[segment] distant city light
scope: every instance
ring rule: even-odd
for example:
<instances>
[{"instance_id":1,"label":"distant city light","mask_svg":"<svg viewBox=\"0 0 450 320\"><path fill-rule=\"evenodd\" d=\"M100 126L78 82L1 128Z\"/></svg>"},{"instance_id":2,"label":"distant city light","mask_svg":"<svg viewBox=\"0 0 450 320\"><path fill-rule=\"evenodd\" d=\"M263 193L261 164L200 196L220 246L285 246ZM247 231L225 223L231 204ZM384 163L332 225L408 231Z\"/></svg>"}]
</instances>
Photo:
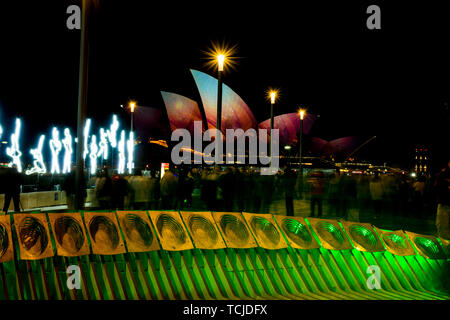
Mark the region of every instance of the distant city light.
<instances>
[{"instance_id":1,"label":"distant city light","mask_svg":"<svg viewBox=\"0 0 450 320\"><path fill-rule=\"evenodd\" d=\"M411 175L411 177L416 177L416 173L412 172Z\"/></svg>"}]
</instances>

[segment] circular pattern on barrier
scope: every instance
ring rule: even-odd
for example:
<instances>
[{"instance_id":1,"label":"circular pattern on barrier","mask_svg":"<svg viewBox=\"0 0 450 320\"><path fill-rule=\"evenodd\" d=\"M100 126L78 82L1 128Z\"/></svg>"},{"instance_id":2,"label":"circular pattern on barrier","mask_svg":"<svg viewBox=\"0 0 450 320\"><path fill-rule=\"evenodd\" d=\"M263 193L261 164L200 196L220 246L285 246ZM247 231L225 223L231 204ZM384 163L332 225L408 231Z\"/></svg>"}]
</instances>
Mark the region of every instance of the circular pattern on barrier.
<instances>
[{"instance_id":1,"label":"circular pattern on barrier","mask_svg":"<svg viewBox=\"0 0 450 320\"><path fill-rule=\"evenodd\" d=\"M106 246L108 249L112 250L116 249L119 243L119 236L118 231L115 225L108 217L102 216L94 216L90 221L89 226L89 230L94 242L98 244Z\"/></svg>"},{"instance_id":2,"label":"circular pattern on barrier","mask_svg":"<svg viewBox=\"0 0 450 320\"><path fill-rule=\"evenodd\" d=\"M215 228L209 220L202 216L198 215L190 215L188 223L189 229L197 245L203 247L212 247L216 244L218 240L218 236L217 232Z\"/></svg>"},{"instance_id":3,"label":"circular pattern on barrier","mask_svg":"<svg viewBox=\"0 0 450 320\"><path fill-rule=\"evenodd\" d=\"M19 226L19 237L23 245L28 252L32 255L39 255L43 253L47 247L49 240L44 226L40 222L39 220L33 217L28 216L24 218Z\"/></svg>"},{"instance_id":4,"label":"circular pattern on barrier","mask_svg":"<svg viewBox=\"0 0 450 320\"><path fill-rule=\"evenodd\" d=\"M351 236L354 241L365 249L370 251L376 249L378 243L378 239L377 238L371 230L363 226L359 225L351 225L349 228L349 232Z\"/></svg>"},{"instance_id":5,"label":"circular pattern on barrier","mask_svg":"<svg viewBox=\"0 0 450 320\"><path fill-rule=\"evenodd\" d=\"M1 223L0 224L0 259L5 254L9 246L9 239L7 230L5 226Z\"/></svg>"},{"instance_id":6,"label":"circular pattern on barrier","mask_svg":"<svg viewBox=\"0 0 450 320\"><path fill-rule=\"evenodd\" d=\"M435 242L430 239L422 237L415 237L414 242L419 249L428 257L433 258L440 258L442 254L442 253L439 247Z\"/></svg>"},{"instance_id":7,"label":"circular pattern on barrier","mask_svg":"<svg viewBox=\"0 0 450 320\"><path fill-rule=\"evenodd\" d=\"M151 246L154 237L150 227L148 223L138 215L129 213L125 215L125 216L122 220L123 222L124 230L128 239L142 246L147 247Z\"/></svg>"},{"instance_id":8,"label":"circular pattern on barrier","mask_svg":"<svg viewBox=\"0 0 450 320\"><path fill-rule=\"evenodd\" d=\"M226 237L227 241L234 246L239 247L246 245L249 241L249 233L246 227L238 218L233 215L228 214L224 214L220 220L220 225Z\"/></svg>"},{"instance_id":9,"label":"circular pattern on barrier","mask_svg":"<svg viewBox=\"0 0 450 320\"><path fill-rule=\"evenodd\" d=\"M395 254L400 255L406 252L409 248L409 246L407 240L403 237L396 234L392 234L384 233L382 237L386 245L386 246L390 248L390 251L393 251Z\"/></svg>"},{"instance_id":10,"label":"circular pattern on barrier","mask_svg":"<svg viewBox=\"0 0 450 320\"><path fill-rule=\"evenodd\" d=\"M321 238L334 248L339 249L345 242L345 237L341 230L336 227L336 226L329 222L323 221L321 221L316 224L316 229L319 234Z\"/></svg>"},{"instance_id":11,"label":"circular pattern on barrier","mask_svg":"<svg viewBox=\"0 0 450 320\"><path fill-rule=\"evenodd\" d=\"M312 241L312 237L306 225L296 220L287 218L282 221L282 228L286 235L295 243L301 247L308 247Z\"/></svg>"},{"instance_id":12,"label":"circular pattern on barrier","mask_svg":"<svg viewBox=\"0 0 450 320\"><path fill-rule=\"evenodd\" d=\"M257 234L258 238L263 240L266 245L269 244L268 247L276 247L280 241L280 235L278 231L274 225L268 220L262 217L254 216L251 220L251 224L253 231Z\"/></svg>"},{"instance_id":13,"label":"circular pattern on barrier","mask_svg":"<svg viewBox=\"0 0 450 320\"><path fill-rule=\"evenodd\" d=\"M158 218L156 224L158 231L163 239L169 243L176 245L181 245L186 243L186 236L185 232L183 228L177 220L171 216L167 214L161 214Z\"/></svg>"},{"instance_id":14,"label":"circular pattern on barrier","mask_svg":"<svg viewBox=\"0 0 450 320\"><path fill-rule=\"evenodd\" d=\"M64 217L57 218L54 223L54 231L55 237L58 242L63 248L72 253L78 252L82 247L85 241L85 237L81 226L75 218L68 216L62 216Z\"/></svg>"}]
</instances>

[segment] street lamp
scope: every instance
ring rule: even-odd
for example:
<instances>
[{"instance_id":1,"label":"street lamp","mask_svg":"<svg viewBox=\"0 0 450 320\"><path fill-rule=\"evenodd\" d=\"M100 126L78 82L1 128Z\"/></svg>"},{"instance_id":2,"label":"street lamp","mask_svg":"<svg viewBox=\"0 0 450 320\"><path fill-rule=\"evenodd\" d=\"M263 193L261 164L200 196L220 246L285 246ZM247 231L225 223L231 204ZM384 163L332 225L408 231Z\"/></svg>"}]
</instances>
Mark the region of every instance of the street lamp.
<instances>
[{"instance_id":1,"label":"street lamp","mask_svg":"<svg viewBox=\"0 0 450 320\"><path fill-rule=\"evenodd\" d=\"M273 90L271 90L270 89L269 94L271 105L271 123L270 127L271 129L270 133L271 137L272 137L272 133L274 128L274 116L273 112L275 101L277 97L277 91ZM272 155L272 138L270 140L270 158Z\"/></svg>"},{"instance_id":2,"label":"street lamp","mask_svg":"<svg viewBox=\"0 0 450 320\"><path fill-rule=\"evenodd\" d=\"M135 106L135 102L131 102L130 104L131 118L131 123L130 128L131 126L131 132L133 132L133 126L134 122L133 124L134 121L133 121Z\"/></svg>"},{"instance_id":3,"label":"street lamp","mask_svg":"<svg viewBox=\"0 0 450 320\"><path fill-rule=\"evenodd\" d=\"M221 131L221 126L222 104L222 74L224 69L224 65L226 58L225 54L220 53L217 55L218 71L218 81L217 104L217 109L216 132L216 138L215 136L216 145L215 152L216 164L219 163L219 160L221 156L219 152L219 147L220 139L219 139Z\"/></svg>"},{"instance_id":4,"label":"street lamp","mask_svg":"<svg viewBox=\"0 0 450 320\"><path fill-rule=\"evenodd\" d=\"M302 175L302 154L303 136L303 122L305 115L306 111L302 109L299 110L300 124L300 128L299 147L299 161L300 163L299 174Z\"/></svg>"}]
</instances>

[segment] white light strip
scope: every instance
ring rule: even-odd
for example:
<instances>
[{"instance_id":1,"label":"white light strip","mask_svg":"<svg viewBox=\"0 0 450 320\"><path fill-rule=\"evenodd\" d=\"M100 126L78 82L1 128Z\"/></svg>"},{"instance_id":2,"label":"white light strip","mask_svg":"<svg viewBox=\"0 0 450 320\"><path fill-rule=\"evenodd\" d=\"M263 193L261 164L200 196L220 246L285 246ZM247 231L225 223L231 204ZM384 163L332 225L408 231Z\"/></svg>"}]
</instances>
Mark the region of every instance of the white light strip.
<instances>
[{"instance_id":1,"label":"white light strip","mask_svg":"<svg viewBox=\"0 0 450 320\"><path fill-rule=\"evenodd\" d=\"M119 156L118 172L119 174L123 174L125 170L125 131L123 130L122 129L121 136L118 146Z\"/></svg>"},{"instance_id":2,"label":"white light strip","mask_svg":"<svg viewBox=\"0 0 450 320\"><path fill-rule=\"evenodd\" d=\"M19 142L20 133L21 125L21 121L18 117L16 120L15 134L14 132L11 136L11 147L7 147L6 150L7 155L12 158L12 162L10 162L8 166L11 167L12 165L16 165L17 167L18 172L22 172L22 167L20 157L22 156L22 152L20 151Z\"/></svg>"},{"instance_id":3,"label":"white light strip","mask_svg":"<svg viewBox=\"0 0 450 320\"><path fill-rule=\"evenodd\" d=\"M127 141L128 157L128 163L127 165L129 175L130 173L131 175L134 167L133 159L134 161L134 134L135 133L131 132L129 134L129 140Z\"/></svg>"},{"instance_id":4,"label":"white light strip","mask_svg":"<svg viewBox=\"0 0 450 320\"><path fill-rule=\"evenodd\" d=\"M87 159L86 158L86 157L89 153L88 141L90 128L91 123L91 119L87 119L86 122L84 130L84 143L83 160Z\"/></svg>"},{"instance_id":5,"label":"white light strip","mask_svg":"<svg viewBox=\"0 0 450 320\"><path fill-rule=\"evenodd\" d=\"M59 132L58 130L55 126L52 131L52 138L49 142L50 147L52 155L51 166L51 173L54 174L54 173L59 174L60 172L59 159L59 152L60 152L62 148L62 144L59 138Z\"/></svg>"},{"instance_id":6,"label":"white light strip","mask_svg":"<svg viewBox=\"0 0 450 320\"><path fill-rule=\"evenodd\" d=\"M72 136L71 136L69 128L65 128L64 133L65 137L62 141L64 147L65 153L64 152L63 174L66 173L70 173L71 169L72 159L72 155L73 151L72 146Z\"/></svg>"},{"instance_id":7,"label":"white light strip","mask_svg":"<svg viewBox=\"0 0 450 320\"><path fill-rule=\"evenodd\" d=\"M98 157L102 156L103 160L107 160L108 158L108 143L107 138L108 136L106 131L102 128L100 128L100 133L99 150L97 154Z\"/></svg>"},{"instance_id":8,"label":"white light strip","mask_svg":"<svg viewBox=\"0 0 450 320\"><path fill-rule=\"evenodd\" d=\"M90 161L90 171L93 176L96 173L97 169L97 158L98 148L95 135L92 135L91 139L90 148L90 155L89 153Z\"/></svg>"},{"instance_id":9,"label":"white light strip","mask_svg":"<svg viewBox=\"0 0 450 320\"><path fill-rule=\"evenodd\" d=\"M117 131L119 127L119 123L117 120L117 116L113 114L113 118L112 122L110 126L110 130L107 130L107 132L108 138L113 149L117 147L117 141L116 137Z\"/></svg>"},{"instance_id":10,"label":"white light strip","mask_svg":"<svg viewBox=\"0 0 450 320\"><path fill-rule=\"evenodd\" d=\"M30 170L26 170L26 175L30 175L34 173L46 173L46 168L45 164L43 160L42 149L45 138L45 135L41 135L38 145L36 149L31 149L30 152L33 156L33 165L34 165Z\"/></svg>"}]
</instances>

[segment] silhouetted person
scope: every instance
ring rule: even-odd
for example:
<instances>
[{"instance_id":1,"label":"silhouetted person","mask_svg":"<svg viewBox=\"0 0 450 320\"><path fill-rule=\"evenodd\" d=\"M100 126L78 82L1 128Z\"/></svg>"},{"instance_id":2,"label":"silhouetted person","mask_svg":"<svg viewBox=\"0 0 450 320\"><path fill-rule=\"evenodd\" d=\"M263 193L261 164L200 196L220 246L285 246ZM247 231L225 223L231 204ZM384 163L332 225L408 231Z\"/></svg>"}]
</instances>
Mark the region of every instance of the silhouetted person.
<instances>
[{"instance_id":1,"label":"silhouetted person","mask_svg":"<svg viewBox=\"0 0 450 320\"><path fill-rule=\"evenodd\" d=\"M114 209L123 210L125 206L125 199L130 193L130 187L128 181L122 176L124 175L115 174L111 177L112 181L112 208Z\"/></svg>"},{"instance_id":2,"label":"silhouetted person","mask_svg":"<svg viewBox=\"0 0 450 320\"><path fill-rule=\"evenodd\" d=\"M108 174L108 170L106 168L99 171L99 176L96 182L95 189L95 193L101 210L111 209L112 205L112 181Z\"/></svg>"},{"instance_id":3,"label":"silhouetted person","mask_svg":"<svg viewBox=\"0 0 450 320\"><path fill-rule=\"evenodd\" d=\"M311 185L310 193L311 197L310 203L311 207L311 212L310 214L313 218L315 215L315 206L317 203L318 211L317 216L320 217L322 216L322 203L324 191L324 177L323 173L320 171L312 174Z\"/></svg>"},{"instance_id":4,"label":"silhouetted person","mask_svg":"<svg viewBox=\"0 0 450 320\"><path fill-rule=\"evenodd\" d=\"M233 197L235 184L234 183L234 176L231 168L227 166L224 173L220 176L219 180L219 184L222 190L223 200L223 207L225 211L229 212L233 211Z\"/></svg>"},{"instance_id":5,"label":"silhouetted person","mask_svg":"<svg viewBox=\"0 0 450 320\"><path fill-rule=\"evenodd\" d=\"M370 190L372 202L374 210L374 219L376 219L380 218L382 209L383 197L383 185L381 180L378 174L376 174L373 178L369 185L370 186Z\"/></svg>"},{"instance_id":6,"label":"silhouetted person","mask_svg":"<svg viewBox=\"0 0 450 320\"><path fill-rule=\"evenodd\" d=\"M75 178L76 172L76 166L73 166L69 174L65 178L62 185L62 189L66 194L66 201L69 212L75 210L75 204L76 182ZM86 182L84 174L81 177L80 183L82 187L82 191L79 208L82 210L84 207L85 200L87 196L86 187Z\"/></svg>"},{"instance_id":7,"label":"silhouetted person","mask_svg":"<svg viewBox=\"0 0 450 320\"><path fill-rule=\"evenodd\" d=\"M174 175L172 171L166 170L162 179L161 178L160 187L162 202L162 209L166 210L169 209L171 210L175 209L176 203L177 190L178 182L178 178Z\"/></svg>"},{"instance_id":8,"label":"silhouetted person","mask_svg":"<svg viewBox=\"0 0 450 320\"><path fill-rule=\"evenodd\" d=\"M13 199L14 207L14 212L20 212L20 194L21 190L20 189L23 182L23 177L17 170L16 166L12 166L14 167L3 169L7 171L4 172L3 178L5 182L4 188L5 194L5 198L3 210L5 214L7 213L10 205L11 199Z\"/></svg>"},{"instance_id":9,"label":"silhouetted person","mask_svg":"<svg viewBox=\"0 0 450 320\"><path fill-rule=\"evenodd\" d=\"M437 203L438 203L436 219L436 225L438 236L446 239L450 240L450 161L449 161L446 168L443 169L438 175L436 179L435 185L437 193Z\"/></svg>"},{"instance_id":10,"label":"silhouetted person","mask_svg":"<svg viewBox=\"0 0 450 320\"><path fill-rule=\"evenodd\" d=\"M286 213L287 216L294 216L294 208L293 199L295 190L296 178L297 180L296 174L290 169L292 168L287 167L284 172L283 178L282 179L282 183L285 195Z\"/></svg>"}]
</instances>

